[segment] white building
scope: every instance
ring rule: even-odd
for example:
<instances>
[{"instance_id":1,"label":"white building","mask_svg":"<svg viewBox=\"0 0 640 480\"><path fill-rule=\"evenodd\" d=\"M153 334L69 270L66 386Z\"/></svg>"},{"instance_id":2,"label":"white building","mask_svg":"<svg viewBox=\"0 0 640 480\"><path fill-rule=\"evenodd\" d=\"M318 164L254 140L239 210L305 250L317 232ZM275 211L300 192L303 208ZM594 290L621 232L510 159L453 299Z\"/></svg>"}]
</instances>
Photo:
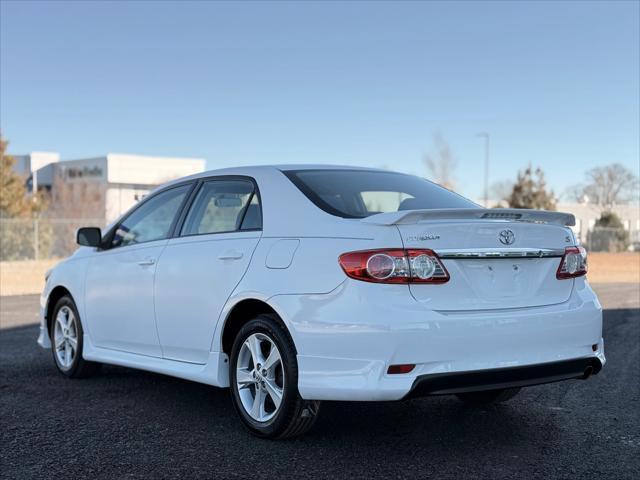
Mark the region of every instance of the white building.
<instances>
[{"instance_id":1,"label":"white building","mask_svg":"<svg viewBox=\"0 0 640 480\"><path fill-rule=\"evenodd\" d=\"M123 213L157 186L171 180L204 171L205 167L205 159L147 156L124 154L110 154L94 158L60 161L58 154L35 152L28 155L16 155L16 170L25 176L28 184L36 191L50 190L52 206L55 216L62 218L81 218L104 219L105 223L109 223Z\"/></svg>"},{"instance_id":2,"label":"white building","mask_svg":"<svg viewBox=\"0 0 640 480\"><path fill-rule=\"evenodd\" d=\"M60 158L60 154L53 152L31 152L30 154L22 155L12 155L15 160L14 170L21 175L27 180L28 187L30 191L38 191L40 187L38 183L39 178L37 172L47 165L59 162ZM52 177L42 178L45 185L50 185L52 181ZM43 173L44 176L51 173L52 169L48 169L47 173Z\"/></svg>"}]
</instances>

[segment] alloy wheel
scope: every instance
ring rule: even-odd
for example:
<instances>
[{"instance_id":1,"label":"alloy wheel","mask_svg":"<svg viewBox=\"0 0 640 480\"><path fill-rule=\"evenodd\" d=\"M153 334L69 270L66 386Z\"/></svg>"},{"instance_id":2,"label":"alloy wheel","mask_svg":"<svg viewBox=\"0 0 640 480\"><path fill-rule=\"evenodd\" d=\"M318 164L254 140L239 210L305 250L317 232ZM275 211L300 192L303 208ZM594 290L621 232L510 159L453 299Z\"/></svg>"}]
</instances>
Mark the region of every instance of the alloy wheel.
<instances>
[{"instance_id":1,"label":"alloy wheel","mask_svg":"<svg viewBox=\"0 0 640 480\"><path fill-rule=\"evenodd\" d=\"M78 350L78 330L75 316L72 310L68 306L64 306L59 309L55 319L54 330L54 336L55 354L57 362L61 369L66 370L71 368Z\"/></svg>"},{"instance_id":2,"label":"alloy wheel","mask_svg":"<svg viewBox=\"0 0 640 480\"><path fill-rule=\"evenodd\" d=\"M272 419L278 412L282 403L285 381L284 369L280 352L276 344L268 335L261 333L252 333L243 343L238 356L236 371L236 386L243 408L252 419L258 422L266 422Z\"/></svg>"}]
</instances>

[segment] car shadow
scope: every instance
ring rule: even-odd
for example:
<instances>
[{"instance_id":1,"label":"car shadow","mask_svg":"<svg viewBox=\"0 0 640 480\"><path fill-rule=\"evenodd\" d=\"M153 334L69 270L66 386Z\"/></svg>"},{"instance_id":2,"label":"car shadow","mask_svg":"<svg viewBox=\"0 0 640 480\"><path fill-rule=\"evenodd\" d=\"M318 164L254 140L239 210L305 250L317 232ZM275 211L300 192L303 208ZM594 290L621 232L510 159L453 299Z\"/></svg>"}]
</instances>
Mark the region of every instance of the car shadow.
<instances>
[{"instance_id":1,"label":"car shadow","mask_svg":"<svg viewBox=\"0 0 640 480\"><path fill-rule=\"evenodd\" d=\"M323 402L319 418L313 429L304 436L288 443L310 445L317 444L329 449L328 439L364 445L375 442L378 448L392 447L399 442L409 442L437 451L446 448L449 454L457 449L466 450L471 446L491 444L497 446L529 442L536 436L549 437L558 426L552 417L535 404L541 390L531 389L522 393L525 398L517 398L506 404L486 407L467 407L453 396L428 397L396 402ZM166 420L165 427L171 428L175 418L179 418L182 426L191 425L195 427L204 423L215 430L221 429L232 435L240 435L267 448L271 442L256 439L242 429L232 405L228 389L222 389L162 375L113 366L104 366L100 375L83 381L93 385L83 385L102 399L126 396L134 403L142 403ZM535 413L539 417L534 423L530 419L533 410L541 410ZM554 385L536 388L559 389L563 386ZM544 421L541 429L540 418Z\"/></svg>"}]
</instances>

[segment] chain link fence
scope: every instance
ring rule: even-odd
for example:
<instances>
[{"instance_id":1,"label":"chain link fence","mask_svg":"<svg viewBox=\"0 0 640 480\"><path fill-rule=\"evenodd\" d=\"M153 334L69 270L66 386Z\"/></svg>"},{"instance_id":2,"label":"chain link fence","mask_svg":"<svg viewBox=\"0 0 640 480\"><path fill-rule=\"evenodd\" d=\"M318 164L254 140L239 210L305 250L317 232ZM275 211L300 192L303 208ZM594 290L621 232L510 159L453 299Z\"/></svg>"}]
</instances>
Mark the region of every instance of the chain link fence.
<instances>
[{"instance_id":1,"label":"chain link fence","mask_svg":"<svg viewBox=\"0 0 640 480\"><path fill-rule=\"evenodd\" d=\"M40 218L36 219L0 219L0 261L27 260L40 260L66 257L72 254L77 247L75 235L78 228L85 226L96 226L102 228L106 225L104 219L57 219Z\"/></svg>"}]
</instances>

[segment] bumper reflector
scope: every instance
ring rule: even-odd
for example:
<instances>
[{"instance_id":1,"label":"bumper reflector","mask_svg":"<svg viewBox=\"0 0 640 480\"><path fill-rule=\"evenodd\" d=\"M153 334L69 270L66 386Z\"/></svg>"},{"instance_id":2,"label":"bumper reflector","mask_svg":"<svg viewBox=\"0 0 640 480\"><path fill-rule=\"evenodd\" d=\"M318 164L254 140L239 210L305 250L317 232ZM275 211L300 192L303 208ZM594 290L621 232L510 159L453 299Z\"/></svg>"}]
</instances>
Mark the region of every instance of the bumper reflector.
<instances>
[{"instance_id":1,"label":"bumper reflector","mask_svg":"<svg viewBox=\"0 0 640 480\"><path fill-rule=\"evenodd\" d=\"M398 365L393 365L389 366L387 373L390 374L405 374L410 372L415 368L415 364L400 364Z\"/></svg>"}]
</instances>

